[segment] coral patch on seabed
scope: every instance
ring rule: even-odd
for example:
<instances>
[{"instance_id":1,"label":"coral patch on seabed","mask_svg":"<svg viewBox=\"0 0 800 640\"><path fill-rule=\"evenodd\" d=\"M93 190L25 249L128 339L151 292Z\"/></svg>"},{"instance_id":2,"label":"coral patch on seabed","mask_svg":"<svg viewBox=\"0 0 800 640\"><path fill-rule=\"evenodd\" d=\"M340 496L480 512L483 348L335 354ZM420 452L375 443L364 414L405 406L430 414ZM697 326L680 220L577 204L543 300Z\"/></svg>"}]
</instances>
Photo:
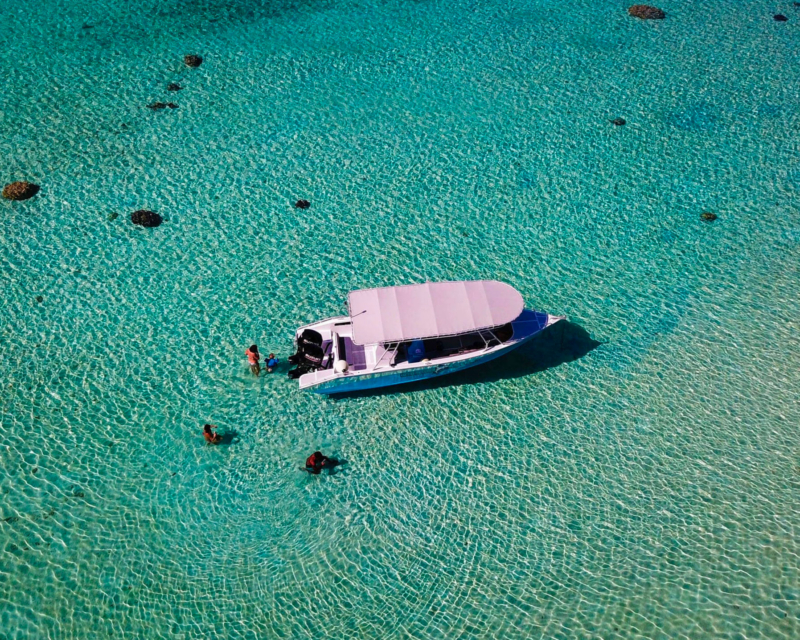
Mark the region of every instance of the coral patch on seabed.
<instances>
[{"instance_id":1,"label":"coral patch on seabed","mask_svg":"<svg viewBox=\"0 0 800 640\"><path fill-rule=\"evenodd\" d=\"M304 199L301 199L296 201L294 205L296 208L303 209L307 209L311 206L309 201Z\"/></svg>"},{"instance_id":2,"label":"coral patch on seabed","mask_svg":"<svg viewBox=\"0 0 800 640\"><path fill-rule=\"evenodd\" d=\"M630 16L645 20L659 20L664 19L666 15L663 10L647 5L633 5L627 10Z\"/></svg>"},{"instance_id":3,"label":"coral patch on seabed","mask_svg":"<svg viewBox=\"0 0 800 640\"><path fill-rule=\"evenodd\" d=\"M197 68L202 64L203 60L202 56L196 55L191 54L184 56L184 63L191 68Z\"/></svg>"},{"instance_id":4,"label":"coral patch on seabed","mask_svg":"<svg viewBox=\"0 0 800 640\"><path fill-rule=\"evenodd\" d=\"M131 220L133 224L150 228L159 226L163 220L161 216L153 211L145 210L136 210L131 215Z\"/></svg>"},{"instance_id":5,"label":"coral patch on seabed","mask_svg":"<svg viewBox=\"0 0 800 640\"><path fill-rule=\"evenodd\" d=\"M5 186L2 191L3 198L10 200L19 201L29 199L38 193L40 189L38 185L25 181L16 181Z\"/></svg>"}]
</instances>

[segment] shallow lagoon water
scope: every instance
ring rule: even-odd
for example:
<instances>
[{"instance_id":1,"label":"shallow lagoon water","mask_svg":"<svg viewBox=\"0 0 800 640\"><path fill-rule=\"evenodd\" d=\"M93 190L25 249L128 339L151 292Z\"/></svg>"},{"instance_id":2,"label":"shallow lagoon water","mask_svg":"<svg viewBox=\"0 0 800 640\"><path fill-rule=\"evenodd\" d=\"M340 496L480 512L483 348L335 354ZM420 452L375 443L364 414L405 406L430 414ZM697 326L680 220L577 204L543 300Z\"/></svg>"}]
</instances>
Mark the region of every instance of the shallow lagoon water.
<instances>
[{"instance_id":1,"label":"shallow lagoon water","mask_svg":"<svg viewBox=\"0 0 800 640\"><path fill-rule=\"evenodd\" d=\"M675 638L794 638L800 636L799 280L800 13L789 4L666 2L661 23L632 20L622 4L510 2L98 2L6 2L0 36L0 181L31 179L43 188L30 202L0 202L0 493L0 638L164 637ZM526 351L469 373L401 391L331 400L300 392L284 375L250 377L242 350L251 342L286 357L297 325L345 311L345 294L352 288L464 278L495 278L513 283L532 306L570 317ZM349 461L335 475L311 477L296 468L316 448ZM204 447L200 426L208 420L237 435L229 446ZM149 207L169 219L156 230L132 227L128 214ZM197 70L182 65L187 52L205 57ZM155 101L175 101L178 110L149 111ZM300 197L312 202L306 211L291 206Z\"/></svg>"}]
</instances>

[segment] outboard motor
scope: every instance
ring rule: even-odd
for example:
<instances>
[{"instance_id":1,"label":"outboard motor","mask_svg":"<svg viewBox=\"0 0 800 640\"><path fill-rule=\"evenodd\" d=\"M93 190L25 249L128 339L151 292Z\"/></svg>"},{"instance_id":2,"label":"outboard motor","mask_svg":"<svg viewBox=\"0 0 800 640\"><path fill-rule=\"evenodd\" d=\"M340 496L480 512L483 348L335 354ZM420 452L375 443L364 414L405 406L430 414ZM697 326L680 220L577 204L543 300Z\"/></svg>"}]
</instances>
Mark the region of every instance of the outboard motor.
<instances>
[{"instance_id":1,"label":"outboard motor","mask_svg":"<svg viewBox=\"0 0 800 640\"><path fill-rule=\"evenodd\" d=\"M297 352L288 358L289 363L296 365L295 369L290 370L287 375L292 379L298 378L304 374L321 368L324 356L324 352L322 348L322 336L317 332L307 328L297 339Z\"/></svg>"},{"instance_id":2,"label":"outboard motor","mask_svg":"<svg viewBox=\"0 0 800 640\"><path fill-rule=\"evenodd\" d=\"M289 363L298 365L303 361L302 354L307 345L314 345L321 347L323 342L322 337L317 331L310 329L305 329L301 335L297 337L297 353L288 358Z\"/></svg>"},{"instance_id":3,"label":"outboard motor","mask_svg":"<svg viewBox=\"0 0 800 640\"><path fill-rule=\"evenodd\" d=\"M323 340L321 334L314 330L310 329L305 329L301 335L300 338L303 342L309 344L313 344L321 347Z\"/></svg>"}]
</instances>

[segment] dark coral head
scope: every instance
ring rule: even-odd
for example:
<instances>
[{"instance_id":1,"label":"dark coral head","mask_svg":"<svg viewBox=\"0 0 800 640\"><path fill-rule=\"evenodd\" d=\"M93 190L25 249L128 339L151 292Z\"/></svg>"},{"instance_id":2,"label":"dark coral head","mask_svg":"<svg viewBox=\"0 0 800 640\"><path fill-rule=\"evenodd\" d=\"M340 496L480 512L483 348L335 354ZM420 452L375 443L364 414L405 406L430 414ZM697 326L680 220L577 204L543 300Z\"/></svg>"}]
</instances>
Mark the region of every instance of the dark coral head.
<instances>
[{"instance_id":1,"label":"dark coral head","mask_svg":"<svg viewBox=\"0 0 800 640\"><path fill-rule=\"evenodd\" d=\"M629 7L628 12L630 16L645 20L663 20L666 16L664 11L658 8L648 5L640 4Z\"/></svg>"},{"instance_id":2,"label":"dark coral head","mask_svg":"<svg viewBox=\"0 0 800 640\"><path fill-rule=\"evenodd\" d=\"M29 199L38 193L40 189L39 185L25 181L16 181L5 186L2 191L3 198L17 201Z\"/></svg>"},{"instance_id":3,"label":"dark coral head","mask_svg":"<svg viewBox=\"0 0 800 640\"><path fill-rule=\"evenodd\" d=\"M150 228L159 226L162 222L162 217L157 213L147 210L136 210L131 215L131 219L132 223L141 226Z\"/></svg>"}]
</instances>

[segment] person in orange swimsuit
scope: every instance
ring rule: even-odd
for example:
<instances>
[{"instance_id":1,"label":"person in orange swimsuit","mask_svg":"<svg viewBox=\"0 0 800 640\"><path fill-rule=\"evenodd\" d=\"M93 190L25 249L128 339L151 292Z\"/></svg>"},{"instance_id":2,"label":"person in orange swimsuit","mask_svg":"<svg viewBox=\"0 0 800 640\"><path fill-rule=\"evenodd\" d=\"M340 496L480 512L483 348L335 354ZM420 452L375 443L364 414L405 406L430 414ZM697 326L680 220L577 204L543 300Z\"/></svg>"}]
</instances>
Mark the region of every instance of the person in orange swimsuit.
<instances>
[{"instance_id":1,"label":"person in orange swimsuit","mask_svg":"<svg viewBox=\"0 0 800 640\"><path fill-rule=\"evenodd\" d=\"M204 437L207 443L215 445L221 443L221 436L214 431L217 427L214 425L208 424L204 424Z\"/></svg>"},{"instance_id":2,"label":"person in orange swimsuit","mask_svg":"<svg viewBox=\"0 0 800 640\"><path fill-rule=\"evenodd\" d=\"M260 372L260 356L257 345L251 345L246 351L245 353L248 359L249 364L251 371L255 376L259 376Z\"/></svg>"}]
</instances>

